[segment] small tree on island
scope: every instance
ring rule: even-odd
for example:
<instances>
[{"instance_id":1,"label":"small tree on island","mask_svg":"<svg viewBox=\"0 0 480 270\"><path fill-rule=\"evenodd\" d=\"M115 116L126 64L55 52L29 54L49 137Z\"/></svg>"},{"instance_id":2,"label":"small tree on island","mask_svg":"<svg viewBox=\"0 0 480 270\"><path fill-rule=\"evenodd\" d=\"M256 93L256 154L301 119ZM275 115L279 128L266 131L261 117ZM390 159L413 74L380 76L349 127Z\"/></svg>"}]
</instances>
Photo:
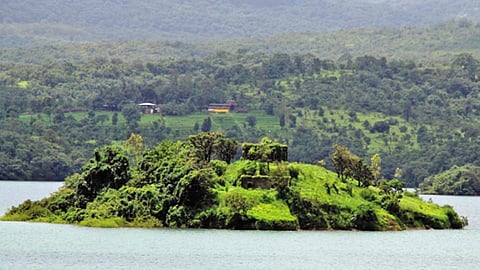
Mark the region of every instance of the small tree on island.
<instances>
[{"instance_id":1,"label":"small tree on island","mask_svg":"<svg viewBox=\"0 0 480 270\"><path fill-rule=\"evenodd\" d=\"M358 185L361 186L367 187L372 184L372 180L376 179L371 167L364 163L362 159L348 150L348 148L335 144L333 146L333 151L331 155L331 160L339 178L345 182L348 177L352 178L358 181Z\"/></svg>"}]
</instances>

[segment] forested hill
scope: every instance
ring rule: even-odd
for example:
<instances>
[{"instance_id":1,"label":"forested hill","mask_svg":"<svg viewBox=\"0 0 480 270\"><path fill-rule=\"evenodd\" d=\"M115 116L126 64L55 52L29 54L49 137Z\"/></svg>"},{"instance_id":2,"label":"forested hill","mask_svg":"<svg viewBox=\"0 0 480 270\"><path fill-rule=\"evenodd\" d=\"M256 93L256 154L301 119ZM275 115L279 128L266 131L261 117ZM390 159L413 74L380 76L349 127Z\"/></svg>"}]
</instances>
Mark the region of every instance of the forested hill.
<instances>
[{"instance_id":1,"label":"forested hill","mask_svg":"<svg viewBox=\"0 0 480 270\"><path fill-rule=\"evenodd\" d=\"M410 59L430 63L440 61L444 63L449 61L456 55L466 52L470 53L476 57L480 57L480 22L461 19L429 26L374 29L357 29L345 30L323 33L293 33L276 35L266 38L247 38L243 39L201 43L191 43L175 41L108 41L84 43L73 43L41 46L35 47L9 48L0 49L0 62L30 63L41 64L47 61L62 61L85 62L97 58L116 58L131 62L136 60L153 61L170 58L181 59L200 59L217 54L218 52L275 54L276 53L301 54L312 54L320 58L335 60L367 55L392 59Z\"/></svg>"},{"instance_id":2,"label":"forested hill","mask_svg":"<svg viewBox=\"0 0 480 270\"><path fill-rule=\"evenodd\" d=\"M29 65L18 63L0 64L0 179L60 179L79 170L91 154L94 148L124 140L133 132L142 135L146 145L154 145L164 139L180 139L202 131L218 131L238 140L256 142L264 135L289 145L289 160L313 163L328 162L332 144L344 145L357 155L368 158L377 153L382 157L382 173L386 179L392 179L399 169L408 186L417 186L424 178L452 167L470 163L480 167L480 60L469 54L459 54L449 60L449 64L426 64L409 60L398 60L365 56L334 61L318 58L309 54L305 55L237 53L221 53L202 59L167 59L160 61L140 61L126 62L119 59L98 58L87 62L46 62L40 65ZM207 113L208 104L224 102L234 99L238 109L228 113ZM134 104L151 103L159 104L160 113L150 114Z\"/></svg>"},{"instance_id":3,"label":"forested hill","mask_svg":"<svg viewBox=\"0 0 480 270\"><path fill-rule=\"evenodd\" d=\"M204 41L273 36L280 33L303 32L322 32L342 29L363 28L374 28L427 25L460 18L475 19L480 18L480 12L477 1L465 0L452 1L448 0L427 0L421 1L399 0L352 0L348 1L326 0L305 0L301 1L271 0L254 1L236 0L223 1L215 0L154 1L142 0L108 0L62 1L50 0L40 1L28 0L24 1L4 0L0 8L0 47L20 47L83 41L116 40L157 40Z\"/></svg>"}]
</instances>

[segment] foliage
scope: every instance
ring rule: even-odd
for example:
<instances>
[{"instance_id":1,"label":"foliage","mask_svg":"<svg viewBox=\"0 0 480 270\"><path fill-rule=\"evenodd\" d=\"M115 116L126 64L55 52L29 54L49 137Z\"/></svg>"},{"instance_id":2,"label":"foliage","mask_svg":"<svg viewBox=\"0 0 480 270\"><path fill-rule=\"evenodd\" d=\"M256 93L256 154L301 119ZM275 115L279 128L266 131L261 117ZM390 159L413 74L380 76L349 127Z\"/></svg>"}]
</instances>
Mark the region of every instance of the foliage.
<instances>
[{"instance_id":1,"label":"foliage","mask_svg":"<svg viewBox=\"0 0 480 270\"><path fill-rule=\"evenodd\" d=\"M201 130L204 132L209 132L211 130L212 122L210 117L206 117L202 123Z\"/></svg>"},{"instance_id":2,"label":"foliage","mask_svg":"<svg viewBox=\"0 0 480 270\"><path fill-rule=\"evenodd\" d=\"M44 200L25 203L11 210L5 219L76 223L95 226L144 226L255 228L326 228L375 230L403 228L407 226L461 227L463 223L453 210L417 207L417 198L405 195L403 180L412 187L425 180L421 186L430 192L443 192L455 194L478 194L477 172L480 134L479 23L465 19L458 19L431 26L331 31L361 26L367 13L384 14L376 26L431 24L426 18L452 18L461 12L470 18L476 5L462 1L434 1L390 3L337 2L326 5L317 1L226 1L213 4L202 0L185 2L136 4L125 10L116 1L68 3L68 7L57 1L33 2L9 1L2 10L0 68L0 179L59 180L66 178L65 187ZM206 114L206 106L232 99L237 103L237 113ZM159 104L161 112L153 115L142 114L135 104L147 101ZM242 190L242 179L264 183L270 190ZM277 161L297 161L316 164L330 155L332 160L321 168L300 164L292 166ZM250 141L243 157L254 161L236 160L239 141ZM142 40L176 39L184 41L215 40L209 43L155 42ZM352 11L349 19L339 22L334 13ZM244 37L245 33L254 39L222 41L234 37ZM335 169L341 182L324 169ZM247 24L239 14L252 14ZM297 33L274 35L286 29ZM370 156L371 167L362 160ZM100 35L105 41L94 43Z\"/></svg>"},{"instance_id":3,"label":"foliage","mask_svg":"<svg viewBox=\"0 0 480 270\"><path fill-rule=\"evenodd\" d=\"M125 141L124 147L126 148L129 154L133 157L133 162L131 162L135 165L137 164L138 160L142 154L143 150L143 139L140 135L132 133L129 139Z\"/></svg>"},{"instance_id":4,"label":"foliage","mask_svg":"<svg viewBox=\"0 0 480 270\"><path fill-rule=\"evenodd\" d=\"M237 153L238 151L238 144L237 140L228 138L226 138L222 136L222 137L217 138L217 139L214 144L214 151L218 159L224 161L228 164L229 164Z\"/></svg>"},{"instance_id":5,"label":"foliage","mask_svg":"<svg viewBox=\"0 0 480 270\"><path fill-rule=\"evenodd\" d=\"M247 212L248 216L256 220L255 229L293 230L298 227L298 223L296 217L291 214L289 209L287 205L283 203L277 202L272 204L260 204L253 207Z\"/></svg>"},{"instance_id":6,"label":"foliage","mask_svg":"<svg viewBox=\"0 0 480 270\"><path fill-rule=\"evenodd\" d=\"M118 189L124 185L130 178L129 164L126 156L119 147L107 146L102 149L95 151L95 158L90 160L83 168L82 177L82 181L77 183L75 187L78 205L82 208L86 206L86 203L91 201L96 198L99 193L109 188Z\"/></svg>"},{"instance_id":7,"label":"foliage","mask_svg":"<svg viewBox=\"0 0 480 270\"><path fill-rule=\"evenodd\" d=\"M450 206L446 206L442 207L433 204L429 204L425 202L416 202L413 197L406 196L400 201L400 206L403 210L399 217L409 226L424 226L428 228L443 228L446 226L452 228L457 228L462 227L461 224L465 224L458 215L451 216L453 210Z\"/></svg>"},{"instance_id":8,"label":"foliage","mask_svg":"<svg viewBox=\"0 0 480 270\"><path fill-rule=\"evenodd\" d=\"M420 184L420 190L425 193L429 194L452 195L480 195L480 167L468 164L460 167L455 166L439 174L428 177Z\"/></svg>"},{"instance_id":9,"label":"foliage","mask_svg":"<svg viewBox=\"0 0 480 270\"><path fill-rule=\"evenodd\" d=\"M162 140L184 140L197 132L191 130L197 123L198 131L203 120L209 118L211 132L221 132L229 139L258 143L260 138L267 136L280 144L288 144L289 160L315 164L320 160L327 160L333 144L343 145L363 159L378 153L381 157L381 176L373 175L377 179L392 179L397 168L402 170L402 178L409 187L414 187L426 177L437 174L457 164L478 163L479 108L478 99L480 81L472 73L478 72L478 62L472 52L451 56L448 61L430 62L418 62L365 55L360 57L346 56L336 61L321 59L311 54L264 54L248 51L224 52L197 59L172 59L127 61L114 58L97 58L83 61L43 62L38 64L4 63L0 64L0 177L6 179L19 179L60 180L73 173L78 173L96 148L126 140L134 132L142 137L144 147L152 147ZM235 99L239 113L207 114L205 108L209 103L224 102L228 99ZM161 113L143 115L134 104L147 101L161 104ZM237 156L233 154L233 144L225 142L216 146L225 146L221 159L233 161ZM379 132L377 123L388 127L388 132ZM247 125L246 117L257 120L254 126ZM333 165L328 161L325 166L332 169ZM131 166L139 161L131 159Z\"/></svg>"},{"instance_id":10,"label":"foliage","mask_svg":"<svg viewBox=\"0 0 480 270\"><path fill-rule=\"evenodd\" d=\"M371 168L375 183L376 181L377 183L380 179L381 175L381 158L379 154L374 154L371 158Z\"/></svg>"},{"instance_id":11,"label":"foliage","mask_svg":"<svg viewBox=\"0 0 480 270\"><path fill-rule=\"evenodd\" d=\"M138 128L138 122L140 121L141 117L139 110L133 105L128 105L122 108L122 114L126 120L127 125L130 131L135 132Z\"/></svg>"},{"instance_id":12,"label":"foliage","mask_svg":"<svg viewBox=\"0 0 480 270\"><path fill-rule=\"evenodd\" d=\"M365 187L369 186L375 178L374 172L372 170L368 165L364 164L362 159L357 156L353 154L346 148L336 144L333 144L333 152L331 157L334 168L335 167L338 176L342 181L346 181L347 177L353 178L357 180L359 186L362 185Z\"/></svg>"},{"instance_id":13,"label":"foliage","mask_svg":"<svg viewBox=\"0 0 480 270\"><path fill-rule=\"evenodd\" d=\"M244 143L242 146L242 159L261 161L265 162L278 161L287 161L288 157L288 147L277 142L273 142L272 140L265 136L260 143L256 144L248 143Z\"/></svg>"}]
</instances>

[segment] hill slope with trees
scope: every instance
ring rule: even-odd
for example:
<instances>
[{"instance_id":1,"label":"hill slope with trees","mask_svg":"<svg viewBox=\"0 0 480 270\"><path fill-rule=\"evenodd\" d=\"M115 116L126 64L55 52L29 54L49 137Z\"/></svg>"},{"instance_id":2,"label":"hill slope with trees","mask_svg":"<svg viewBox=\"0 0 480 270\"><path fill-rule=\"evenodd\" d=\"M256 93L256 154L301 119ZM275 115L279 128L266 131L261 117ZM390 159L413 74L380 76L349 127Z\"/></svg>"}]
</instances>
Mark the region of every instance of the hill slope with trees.
<instances>
[{"instance_id":1,"label":"hill slope with trees","mask_svg":"<svg viewBox=\"0 0 480 270\"><path fill-rule=\"evenodd\" d=\"M479 61L470 54L458 54L447 64L425 64L408 60L394 60L365 56L334 61L318 58L312 55L266 54L244 52L228 53L223 52L203 59L169 59L148 62L138 61L126 62L119 59L98 58L87 62L46 62L40 65L33 65L8 63L0 65L0 160L2 167L0 179L60 179L79 170L95 148L124 140L133 132L142 134L147 145L152 146L164 139L181 139L202 131L221 131L229 137L242 141L257 141L265 135L291 146L289 160L313 163L327 159L334 143L344 145L364 158L377 154L381 156L384 176L391 179L397 168L403 170L403 178L410 187L415 187L427 176L436 174L453 166L471 163L478 166L479 114ZM207 114L207 108L210 103L221 103L230 99L235 100L239 111L225 114ZM144 102L160 104L161 113L150 115L141 111L137 105Z\"/></svg>"},{"instance_id":2,"label":"hill slope with trees","mask_svg":"<svg viewBox=\"0 0 480 270\"><path fill-rule=\"evenodd\" d=\"M468 164L463 166L455 166L438 174L427 177L419 186L421 192L428 194L451 195L461 195L480 196L480 167Z\"/></svg>"}]
</instances>

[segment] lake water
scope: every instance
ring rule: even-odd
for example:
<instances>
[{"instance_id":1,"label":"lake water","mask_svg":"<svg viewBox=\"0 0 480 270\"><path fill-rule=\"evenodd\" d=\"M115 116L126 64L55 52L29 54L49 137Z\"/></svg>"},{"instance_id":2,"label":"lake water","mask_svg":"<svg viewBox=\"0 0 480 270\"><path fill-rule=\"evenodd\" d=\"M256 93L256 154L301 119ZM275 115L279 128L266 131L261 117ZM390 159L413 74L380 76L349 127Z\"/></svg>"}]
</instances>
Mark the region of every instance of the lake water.
<instances>
[{"instance_id":1,"label":"lake water","mask_svg":"<svg viewBox=\"0 0 480 270\"><path fill-rule=\"evenodd\" d=\"M432 196L423 196L440 204L450 204L462 215L468 216L471 225L462 230L424 230L393 232L300 231L292 232L260 231L199 230L145 229L124 228L118 229L89 228L75 226L37 223L0 222L0 269L480 269L480 197ZM5 212L11 205L20 203L28 198L39 199L56 190L62 184L57 182L22 182L0 181L0 212Z\"/></svg>"}]
</instances>

